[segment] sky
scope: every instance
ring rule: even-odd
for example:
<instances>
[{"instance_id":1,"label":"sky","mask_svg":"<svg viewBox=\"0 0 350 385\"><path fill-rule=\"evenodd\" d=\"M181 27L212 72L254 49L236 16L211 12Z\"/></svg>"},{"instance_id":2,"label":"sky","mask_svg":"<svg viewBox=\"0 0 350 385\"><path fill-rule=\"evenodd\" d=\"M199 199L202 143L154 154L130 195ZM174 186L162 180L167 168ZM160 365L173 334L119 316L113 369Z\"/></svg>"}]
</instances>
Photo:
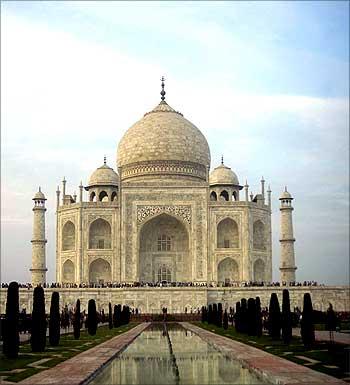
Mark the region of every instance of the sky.
<instances>
[{"instance_id":1,"label":"sky","mask_svg":"<svg viewBox=\"0 0 350 385\"><path fill-rule=\"evenodd\" d=\"M166 76L166 101L197 126L207 138L211 151L212 169L219 164L223 154L225 164L234 170L242 184L247 180L252 192L258 194L262 175L272 189L273 280L279 280L279 197L286 185L293 196L297 281L312 280L327 284L349 284L349 1L291 2L63 2L1 1L1 281L30 282L33 195L40 185L47 198L46 222L48 281L55 281L55 221L56 189L65 175L68 193L78 192L80 180L86 185L91 173L102 164L105 155L110 166L115 167L117 145L125 131L160 101L160 76Z\"/></svg>"}]
</instances>

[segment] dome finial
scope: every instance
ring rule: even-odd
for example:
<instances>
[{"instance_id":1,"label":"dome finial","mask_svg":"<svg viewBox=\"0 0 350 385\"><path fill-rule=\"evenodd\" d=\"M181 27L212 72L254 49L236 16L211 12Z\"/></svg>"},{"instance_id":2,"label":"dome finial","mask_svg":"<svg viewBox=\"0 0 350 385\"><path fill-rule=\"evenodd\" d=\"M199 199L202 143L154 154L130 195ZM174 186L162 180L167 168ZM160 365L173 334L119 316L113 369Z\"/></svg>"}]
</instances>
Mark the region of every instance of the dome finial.
<instances>
[{"instance_id":1,"label":"dome finial","mask_svg":"<svg viewBox=\"0 0 350 385\"><path fill-rule=\"evenodd\" d=\"M162 89L160 93L161 95L161 100L164 101L165 101L165 95L166 93L164 89L165 84L164 83L165 79L164 76L162 76L161 81L161 85Z\"/></svg>"},{"instance_id":2,"label":"dome finial","mask_svg":"<svg viewBox=\"0 0 350 385\"><path fill-rule=\"evenodd\" d=\"M104 154L104 165L106 165L106 156Z\"/></svg>"},{"instance_id":3,"label":"dome finial","mask_svg":"<svg viewBox=\"0 0 350 385\"><path fill-rule=\"evenodd\" d=\"M287 192L287 186L285 186L285 192Z\"/></svg>"},{"instance_id":4,"label":"dome finial","mask_svg":"<svg viewBox=\"0 0 350 385\"><path fill-rule=\"evenodd\" d=\"M221 165L225 164L224 163L224 158L222 154L221 159Z\"/></svg>"},{"instance_id":5,"label":"dome finial","mask_svg":"<svg viewBox=\"0 0 350 385\"><path fill-rule=\"evenodd\" d=\"M39 192L41 192L41 186L39 186Z\"/></svg>"}]
</instances>

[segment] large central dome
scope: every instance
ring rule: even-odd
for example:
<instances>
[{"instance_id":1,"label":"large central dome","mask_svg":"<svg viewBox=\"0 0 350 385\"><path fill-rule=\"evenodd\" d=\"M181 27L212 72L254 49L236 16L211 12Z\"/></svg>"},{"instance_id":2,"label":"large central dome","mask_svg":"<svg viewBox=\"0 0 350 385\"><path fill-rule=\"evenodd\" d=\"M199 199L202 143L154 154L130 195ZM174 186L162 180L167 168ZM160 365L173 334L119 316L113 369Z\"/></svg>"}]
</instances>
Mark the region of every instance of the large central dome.
<instances>
[{"instance_id":1,"label":"large central dome","mask_svg":"<svg viewBox=\"0 0 350 385\"><path fill-rule=\"evenodd\" d=\"M206 180L207 169L210 164L210 151L206 139L199 129L172 108L164 101L164 100L151 111L145 114L143 118L134 124L125 134L121 140L118 147L117 163L121 170L121 178L124 179L140 176L165 175L172 175L189 176Z\"/></svg>"}]
</instances>

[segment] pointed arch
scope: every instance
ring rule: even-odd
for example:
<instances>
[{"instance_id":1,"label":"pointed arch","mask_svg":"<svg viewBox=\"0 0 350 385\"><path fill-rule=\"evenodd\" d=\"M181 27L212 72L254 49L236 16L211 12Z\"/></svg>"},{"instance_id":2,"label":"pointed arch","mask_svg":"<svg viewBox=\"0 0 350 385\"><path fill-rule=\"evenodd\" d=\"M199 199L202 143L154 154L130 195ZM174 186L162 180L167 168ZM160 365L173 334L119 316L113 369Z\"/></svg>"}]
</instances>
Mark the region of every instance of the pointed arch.
<instances>
[{"instance_id":1,"label":"pointed arch","mask_svg":"<svg viewBox=\"0 0 350 385\"><path fill-rule=\"evenodd\" d=\"M63 265L62 268L62 282L65 283L74 283L75 281L75 270L74 263L70 260L66 260Z\"/></svg>"},{"instance_id":2,"label":"pointed arch","mask_svg":"<svg viewBox=\"0 0 350 385\"><path fill-rule=\"evenodd\" d=\"M62 229L62 250L65 251L74 250L75 248L75 226L72 221L67 221L64 225Z\"/></svg>"},{"instance_id":3,"label":"pointed arch","mask_svg":"<svg viewBox=\"0 0 350 385\"><path fill-rule=\"evenodd\" d=\"M236 222L231 218L225 218L218 223L217 230L217 248L239 248L239 235L238 226Z\"/></svg>"},{"instance_id":4,"label":"pointed arch","mask_svg":"<svg viewBox=\"0 0 350 385\"><path fill-rule=\"evenodd\" d=\"M218 265L217 278L218 276L218 282L224 283L228 283L238 281L239 279L239 268L237 262L230 257L227 257L221 261Z\"/></svg>"},{"instance_id":5,"label":"pointed arch","mask_svg":"<svg viewBox=\"0 0 350 385\"><path fill-rule=\"evenodd\" d=\"M90 199L89 197L90 202L96 202L96 194L93 190L90 195Z\"/></svg>"},{"instance_id":6,"label":"pointed arch","mask_svg":"<svg viewBox=\"0 0 350 385\"><path fill-rule=\"evenodd\" d=\"M220 196L220 200L228 201L230 200L229 198L229 194L226 190L222 190L224 191L221 191Z\"/></svg>"},{"instance_id":7,"label":"pointed arch","mask_svg":"<svg viewBox=\"0 0 350 385\"><path fill-rule=\"evenodd\" d=\"M111 195L111 201L113 201L117 200L117 192L115 191L113 191Z\"/></svg>"},{"instance_id":8,"label":"pointed arch","mask_svg":"<svg viewBox=\"0 0 350 385\"><path fill-rule=\"evenodd\" d=\"M212 191L210 195L210 201L217 201L217 195L215 191Z\"/></svg>"},{"instance_id":9,"label":"pointed arch","mask_svg":"<svg viewBox=\"0 0 350 385\"><path fill-rule=\"evenodd\" d=\"M111 267L109 263L105 260L101 258L99 258L90 263L89 270L89 282L99 284L106 283L111 281Z\"/></svg>"},{"instance_id":10,"label":"pointed arch","mask_svg":"<svg viewBox=\"0 0 350 385\"><path fill-rule=\"evenodd\" d=\"M108 200L108 195L106 191L101 191L99 194L99 201L102 202L108 202L109 198Z\"/></svg>"},{"instance_id":11,"label":"pointed arch","mask_svg":"<svg viewBox=\"0 0 350 385\"><path fill-rule=\"evenodd\" d=\"M105 220L101 218L98 218L91 223L89 230L89 249L111 249L111 227L110 223Z\"/></svg>"},{"instance_id":12,"label":"pointed arch","mask_svg":"<svg viewBox=\"0 0 350 385\"><path fill-rule=\"evenodd\" d=\"M253 269L253 280L257 282L260 282L265 281L265 264L263 260L259 258L254 262Z\"/></svg>"},{"instance_id":13,"label":"pointed arch","mask_svg":"<svg viewBox=\"0 0 350 385\"><path fill-rule=\"evenodd\" d=\"M265 239L265 227L264 223L260 220L258 220L254 222L253 227L253 248L259 250L266 250Z\"/></svg>"}]
</instances>

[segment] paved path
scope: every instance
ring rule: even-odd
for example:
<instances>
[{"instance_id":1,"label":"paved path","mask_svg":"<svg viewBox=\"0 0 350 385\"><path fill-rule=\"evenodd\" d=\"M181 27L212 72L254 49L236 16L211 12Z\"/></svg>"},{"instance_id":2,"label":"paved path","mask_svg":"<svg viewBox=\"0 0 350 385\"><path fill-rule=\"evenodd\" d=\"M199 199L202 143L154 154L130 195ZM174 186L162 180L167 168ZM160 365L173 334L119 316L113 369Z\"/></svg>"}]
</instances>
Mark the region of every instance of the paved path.
<instances>
[{"instance_id":1,"label":"paved path","mask_svg":"<svg viewBox=\"0 0 350 385\"><path fill-rule=\"evenodd\" d=\"M239 342L213 333L192 324L186 323L180 323L186 328L197 334L206 341L212 344L225 354L240 362L245 367L250 367L263 378L273 384L286 385L317 385L321 384L326 385L342 385L348 384L341 380L292 362L271 354L264 351Z\"/></svg>"},{"instance_id":2,"label":"paved path","mask_svg":"<svg viewBox=\"0 0 350 385\"><path fill-rule=\"evenodd\" d=\"M337 332L334 332L334 342L340 343L343 344L350 345L350 334ZM321 341L329 341L329 331L317 331L319 330L315 331L315 336L316 340ZM294 328L293 327L292 332L294 336L299 336L300 338L300 328Z\"/></svg>"},{"instance_id":3,"label":"paved path","mask_svg":"<svg viewBox=\"0 0 350 385\"><path fill-rule=\"evenodd\" d=\"M78 385L88 378L97 370L103 366L108 362L120 351L126 346L130 344L139 334L149 326L149 323L142 323L128 331L105 342L95 347L85 351L59 364L54 367L34 375L18 383L23 384L38 385L42 384L59 385Z\"/></svg>"}]
</instances>

